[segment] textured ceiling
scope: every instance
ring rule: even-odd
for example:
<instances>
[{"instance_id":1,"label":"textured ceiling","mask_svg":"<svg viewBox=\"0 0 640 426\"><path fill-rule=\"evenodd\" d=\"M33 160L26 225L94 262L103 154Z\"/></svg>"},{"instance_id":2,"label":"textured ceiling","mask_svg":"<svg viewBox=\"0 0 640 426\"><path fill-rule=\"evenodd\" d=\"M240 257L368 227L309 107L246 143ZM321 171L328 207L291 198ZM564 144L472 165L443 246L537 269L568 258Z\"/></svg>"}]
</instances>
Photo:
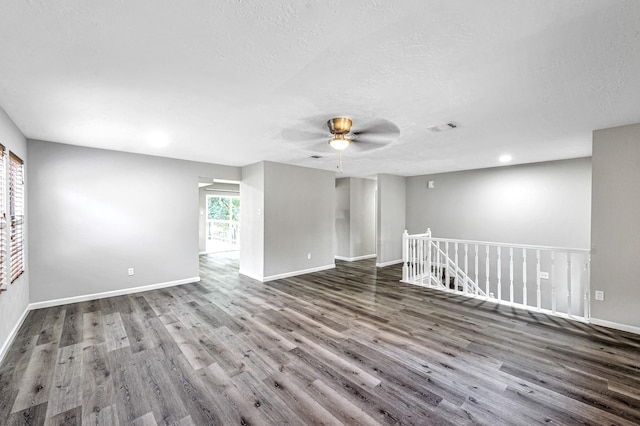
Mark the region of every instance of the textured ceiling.
<instances>
[{"instance_id":1,"label":"textured ceiling","mask_svg":"<svg viewBox=\"0 0 640 426\"><path fill-rule=\"evenodd\" d=\"M333 116L343 115L354 119L354 125L381 117L400 127L400 136L384 148L368 152L346 149L344 156L344 176L370 176L379 173L410 175L496 166L499 154L510 153L517 164L591 155L591 130L640 122L640 2L636 0L568 0L348 1L271 1L141 0L137 1L35 0L3 0L0 9L0 104L28 138L239 166L265 160L335 170L337 154L329 146L313 153L308 144L282 136L292 129L316 130ZM152 132L164 132L170 143L164 148L153 147L146 141ZM427 127L456 120L461 127L445 133L429 133ZM309 159L315 153L325 158Z\"/></svg>"}]
</instances>

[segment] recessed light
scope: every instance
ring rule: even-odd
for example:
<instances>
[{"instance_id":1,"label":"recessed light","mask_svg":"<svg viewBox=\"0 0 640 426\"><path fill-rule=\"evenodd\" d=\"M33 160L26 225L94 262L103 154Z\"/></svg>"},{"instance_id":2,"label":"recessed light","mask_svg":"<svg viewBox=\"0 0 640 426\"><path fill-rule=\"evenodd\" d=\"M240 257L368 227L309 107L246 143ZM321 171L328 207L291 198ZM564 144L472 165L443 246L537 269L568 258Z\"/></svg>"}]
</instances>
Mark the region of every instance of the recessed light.
<instances>
[{"instance_id":1,"label":"recessed light","mask_svg":"<svg viewBox=\"0 0 640 426\"><path fill-rule=\"evenodd\" d=\"M161 131L155 131L148 134L147 139L148 144L154 147L159 148L167 146L170 142L169 138L167 134Z\"/></svg>"},{"instance_id":2,"label":"recessed light","mask_svg":"<svg viewBox=\"0 0 640 426\"><path fill-rule=\"evenodd\" d=\"M500 156L499 159L500 162L505 163L509 162L512 160L512 156L508 154L504 154Z\"/></svg>"}]
</instances>

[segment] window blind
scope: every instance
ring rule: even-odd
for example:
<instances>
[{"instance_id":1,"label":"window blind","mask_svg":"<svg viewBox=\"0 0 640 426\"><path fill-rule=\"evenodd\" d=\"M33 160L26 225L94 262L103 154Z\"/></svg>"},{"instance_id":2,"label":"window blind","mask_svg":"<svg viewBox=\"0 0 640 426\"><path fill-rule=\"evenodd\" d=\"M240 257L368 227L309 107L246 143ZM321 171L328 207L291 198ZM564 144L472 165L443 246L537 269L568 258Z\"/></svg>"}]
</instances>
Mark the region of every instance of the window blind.
<instances>
[{"instance_id":1,"label":"window blind","mask_svg":"<svg viewBox=\"0 0 640 426\"><path fill-rule=\"evenodd\" d=\"M6 177L6 151L4 146L0 145L0 292L7 289L6 272L7 266L7 225L6 200L6 187L5 183Z\"/></svg>"},{"instance_id":2,"label":"window blind","mask_svg":"<svg viewBox=\"0 0 640 426\"><path fill-rule=\"evenodd\" d=\"M9 199L10 221L10 266L9 270L10 278L10 282L14 282L24 271L24 164L22 160L10 151L9 156Z\"/></svg>"}]
</instances>

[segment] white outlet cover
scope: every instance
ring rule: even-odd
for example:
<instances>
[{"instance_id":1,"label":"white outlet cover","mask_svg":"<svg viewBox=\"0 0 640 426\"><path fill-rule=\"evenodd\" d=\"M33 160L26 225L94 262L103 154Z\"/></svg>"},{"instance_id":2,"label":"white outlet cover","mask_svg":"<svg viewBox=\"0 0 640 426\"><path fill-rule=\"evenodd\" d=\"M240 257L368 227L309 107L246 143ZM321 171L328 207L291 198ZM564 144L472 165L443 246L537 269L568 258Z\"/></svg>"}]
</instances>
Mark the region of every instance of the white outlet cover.
<instances>
[{"instance_id":1,"label":"white outlet cover","mask_svg":"<svg viewBox=\"0 0 640 426\"><path fill-rule=\"evenodd\" d=\"M604 301L604 291L595 291L595 300L600 301Z\"/></svg>"},{"instance_id":2,"label":"white outlet cover","mask_svg":"<svg viewBox=\"0 0 640 426\"><path fill-rule=\"evenodd\" d=\"M549 279L549 273L547 272L540 272L540 278L543 279Z\"/></svg>"}]
</instances>

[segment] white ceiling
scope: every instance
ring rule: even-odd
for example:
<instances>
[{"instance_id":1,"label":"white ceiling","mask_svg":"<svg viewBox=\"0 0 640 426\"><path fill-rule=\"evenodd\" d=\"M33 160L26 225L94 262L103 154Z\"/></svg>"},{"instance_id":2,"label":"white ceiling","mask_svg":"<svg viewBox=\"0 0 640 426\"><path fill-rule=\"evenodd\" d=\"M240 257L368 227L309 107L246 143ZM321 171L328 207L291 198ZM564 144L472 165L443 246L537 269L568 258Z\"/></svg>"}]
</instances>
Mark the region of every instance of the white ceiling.
<instances>
[{"instance_id":1,"label":"white ceiling","mask_svg":"<svg viewBox=\"0 0 640 426\"><path fill-rule=\"evenodd\" d=\"M322 159L310 159L309 145L282 136L292 129L313 130L335 115L352 117L355 124L382 117L400 127L400 136L385 148L364 153L349 149L344 154L344 176L369 176L379 173L410 175L497 166L499 154L510 153L517 164L591 155L591 130L640 122L640 0L471 0L263 1L153 0L121 1L51 0L3 0L0 9L0 104L28 138L238 166L266 160L335 170L337 154L327 145ZM441 134L430 133L426 127L456 120L461 128ZM163 148L149 146L147 139L152 132L164 132L171 143Z\"/></svg>"}]
</instances>

